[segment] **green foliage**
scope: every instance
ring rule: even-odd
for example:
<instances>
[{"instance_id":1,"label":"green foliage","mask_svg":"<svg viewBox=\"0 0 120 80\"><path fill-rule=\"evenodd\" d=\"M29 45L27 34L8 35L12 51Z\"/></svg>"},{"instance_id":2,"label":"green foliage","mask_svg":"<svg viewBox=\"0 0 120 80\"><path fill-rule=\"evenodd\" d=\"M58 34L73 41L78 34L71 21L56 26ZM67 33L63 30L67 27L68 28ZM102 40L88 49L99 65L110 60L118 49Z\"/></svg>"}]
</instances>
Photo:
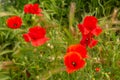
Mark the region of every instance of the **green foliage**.
<instances>
[{"instance_id":1,"label":"green foliage","mask_svg":"<svg viewBox=\"0 0 120 80\"><path fill-rule=\"evenodd\" d=\"M1 62L8 61L10 61L14 63L12 65L8 65L7 66L8 62L5 65L4 63L0 63L0 80L120 80L119 74L120 75L119 69L120 71L120 36L119 38L120 26L119 22L120 18L120 10L116 15L118 16L114 19L118 21L118 22L114 24L111 20L112 19L112 15L114 8L120 8L120 1L118 0L64 0L23 0L25 1L19 0L0 0L0 60ZM77 24L82 21L83 17L87 15L93 15L99 18L99 23L103 30L102 34L97 38L99 42L97 46L91 49L88 49L90 57L86 60L86 66L82 69L78 71L71 74L67 74L64 68L65 68L63 61L63 58L66 52L66 48L71 44L78 43L81 38L81 35L79 31L78 32ZM38 47L34 47L29 43L27 43L23 40L22 35L25 31L26 33L30 27L34 26L35 25L40 25L47 29L47 32L46 30L47 35L50 39L47 43L43 45ZM25 15L23 12L23 8L26 3L39 3L41 8L43 9L44 19L40 18L40 19L36 16L29 15L29 14ZM9 29L6 24L6 20L9 16L13 16L11 15L18 15L22 17L23 19L23 24L21 28L16 30ZM70 6L72 1L76 4L75 9L75 13L73 17L75 19L71 21L73 22L69 22L70 16ZM96 72L95 70L96 66L100 68L100 72ZM75 34L72 33L71 28L72 26L74 29L73 31ZM30 77L26 76L30 74Z\"/></svg>"}]
</instances>

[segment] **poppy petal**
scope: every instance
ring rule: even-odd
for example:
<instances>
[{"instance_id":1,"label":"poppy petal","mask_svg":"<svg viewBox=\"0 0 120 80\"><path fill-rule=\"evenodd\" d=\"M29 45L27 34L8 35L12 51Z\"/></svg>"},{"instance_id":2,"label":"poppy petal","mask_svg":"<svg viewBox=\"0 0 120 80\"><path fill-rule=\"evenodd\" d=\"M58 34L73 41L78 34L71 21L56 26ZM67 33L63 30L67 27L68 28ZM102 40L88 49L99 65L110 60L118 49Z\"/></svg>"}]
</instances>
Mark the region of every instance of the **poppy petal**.
<instances>
[{"instance_id":1,"label":"poppy petal","mask_svg":"<svg viewBox=\"0 0 120 80\"><path fill-rule=\"evenodd\" d=\"M11 16L13 17L9 17L6 21L6 23L9 28L16 29L20 28L22 24L22 20L21 17L17 16Z\"/></svg>"},{"instance_id":2,"label":"poppy petal","mask_svg":"<svg viewBox=\"0 0 120 80\"><path fill-rule=\"evenodd\" d=\"M96 17L92 16L86 16L83 22L83 24L87 29L91 31L92 30L95 28L96 28L96 26L97 22L98 22Z\"/></svg>"},{"instance_id":3,"label":"poppy petal","mask_svg":"<svg viewBox=\"0 0 120 80\"><path fill-rule=\"evenodd\" d=\"M23 37L26 42L30 42L31 39L29 35L27 34L23 34Z\"/></svg>"},{"instance_id":4,"label":"poppy petal","mask_svg":"<svg viewBox=\"0 0 120 80\"><path fill-rule=\"evenodd\" d=\"M84 67L85 66L85 62L82 58L78 52L73 52L75 51L71 52L68 52L64 57L64 63L66 67L66 71L69 73L71 73Z\"/></svg>"},{"instance_id":5,"label":"poppy petal","mask_svg":"<svg viewBox=\"0 0 120 80\"><path fill-rule=\"evenodd\" d=\"M39 16L42 16L41 11L42 13L42 9L40 7L39 9L39 4L35 3L37 4L28 4L24 5L24 13L29 14L35 14Z\"/></svg>"},{"instance_id":6,"label":"poppy petal","mask_svg":"<svg viewBox=\"0 0 120 80\"><path fill-rule=\"evenodd\" d=\"M89 33L89 32L82 24L78 24L78 27L82 34L85 35Z\"/></svg>"},{"instance_id":7,"label":"poppy petal","mask_svg":"<svg viewBox=\"0 0 120 80\"><path fill-rule=\"evenodd\" d=\"M95 46L98 42L98 41L94 39L93 38L88 46L91 48Z\"/></svg>"},{"instance_id":8,"label":"poppy petal","mask_svg":"<svg viewBox=\"0 0 120 80\"><path fill-rule=\"evenodd\" d=\"M67 67L66 70L69 74L77 70L79 70L79 69L84 67L86 62L83 60L79 60L79 63L81 63L77 65L80 65L75 69L74 69Z\"/></svg>"},{"instance_id":9,"label":"poppy petal","mask_svg":"<svg viewBox=\"0 0 120 80\"><path fill-rule=\"evenodd\" d=\"M36 40L31 41L31 44L36 47L39 46L40 46L45 43L45 42L49 40L49 38L44 37L44 38Z\"/></svg>"},{"instance_id":10,"label":"poppy petal","mask_svg":"<svg viewBox=\"0 0 120 80\"><path fill-rule=\"evenodd\" d=\"M85 47L87 47L90 43L92 37L91 33L90 35L88 34L86 35L82 35L82 40L81 38L80 44L84 46Z\"/></svg>"},{"instance_id":11,"label":"poppy petal","mask_svg":"<svg viewBox=\"0 0 120 80\"><path fill-rule=\"evenodd\" d=\"M83 58L87 58L88 56L87 55L87 51L85 47L80 44L74 44L76 45L72 45L68 47L67 52L67 53L70 52L74 52L72 51L78 52L81 56Z\"/></svg>"},{"instance_id":12,"label":"poppy petal","mask_svg":"<svg viewBox=\"0 0 120 80\"><path fill-rule=\"evenodd\" d=\"M100 27L96 27L91 33L96 36L98 36L102 31L102 29Z\"/></svg>"}]
</instances>

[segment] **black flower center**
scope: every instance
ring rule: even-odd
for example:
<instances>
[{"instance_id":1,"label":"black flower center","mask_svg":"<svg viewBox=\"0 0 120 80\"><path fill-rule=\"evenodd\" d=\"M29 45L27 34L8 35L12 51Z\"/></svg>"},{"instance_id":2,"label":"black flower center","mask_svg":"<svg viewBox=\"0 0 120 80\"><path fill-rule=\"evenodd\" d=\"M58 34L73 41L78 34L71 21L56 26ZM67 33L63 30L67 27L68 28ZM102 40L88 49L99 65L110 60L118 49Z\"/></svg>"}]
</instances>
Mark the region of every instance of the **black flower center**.
<instances>
[{"instance_id":1,"label":"black flower center","mask_svg":"<svg viewBox=\"0 0 120 80\"><path fill-rule=\"evenodd\" d=\"M14 24L15 28L17 25L18 24Z\"/></svg>"},{"instance_id":2,"label":"black flower center","mask_svg":"<svg viewBox=\"0 0 120 80\"><path fill-rule=\"evenodd\" d=\"M74 62L72 62L72 65L75 67L77 64Z\"/></svg>"}]
</instances>

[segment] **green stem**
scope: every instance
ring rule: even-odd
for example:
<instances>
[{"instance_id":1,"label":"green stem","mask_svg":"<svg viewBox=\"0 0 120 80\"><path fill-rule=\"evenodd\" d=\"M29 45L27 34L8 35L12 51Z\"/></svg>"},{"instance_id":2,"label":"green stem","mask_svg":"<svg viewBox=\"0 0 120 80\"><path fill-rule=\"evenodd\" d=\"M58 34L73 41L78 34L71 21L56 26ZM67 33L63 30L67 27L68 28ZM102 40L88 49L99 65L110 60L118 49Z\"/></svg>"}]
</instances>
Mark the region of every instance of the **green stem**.
<instances>
[{"instance_id":1,"label":"green stem","mask_svg":"<svg viewBox=\"0 0 120 80\"><path fill-rule=\"evenodd\" d=\"M54 69L53 69L45 73L44 74L41 79L42 80L46 80L52 76L52 75L60 72L65 71L65 67L60 68Z\"/></svg>"}]
</instances>

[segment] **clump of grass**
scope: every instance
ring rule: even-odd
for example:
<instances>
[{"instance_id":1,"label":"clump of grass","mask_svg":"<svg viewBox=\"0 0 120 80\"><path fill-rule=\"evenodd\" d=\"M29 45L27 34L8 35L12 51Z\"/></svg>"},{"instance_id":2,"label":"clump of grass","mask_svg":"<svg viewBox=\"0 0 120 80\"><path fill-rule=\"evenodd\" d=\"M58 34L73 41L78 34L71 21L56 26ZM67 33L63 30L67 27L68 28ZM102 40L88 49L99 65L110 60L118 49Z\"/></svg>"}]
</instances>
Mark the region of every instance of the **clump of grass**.
<instances>
[{"instance_id":1,"label":"clump of grass","mask_svg":"<svg viewBox=\"0 0 120 80\"><path fill-rule=\"evenodd\" d=\"M18 0L5 0L7 1L0 0L1 4L0 5L0 39L0 61L1 59L0 68L0 80L34 80L92 80L119 80L120 78L119 79L120 71L119 73L120 65L120 50L119 52L120 46L120 39L119 34L120 30L120 26L119 22L120 18L120 14L119 7L120 9L120 4L119 0L87 0L89 1L83 0L31 0L33 1L28 0L24 1ZM83 17L87 15L93 15L99 18L99 23L102 28L103 28L103 32L98 39L99 41L98 45L89 51L90 58L86 60L87 64L85 68L72 74L68 74L66 73L64 68L63 57L66 51L67 46L74 43L79 43L79 41L81 37L81 35L78 30L77 25L78 23L82 21ZM27 27L28 28L33 25L37 25L39 24L43 26L47 29L47 35L51 38L49 42L48 42L44 45L37 48L33 47L29 44L25 43L23 39L21 34L27 31ZM43 14L45 15L43 18L31 17L31 15L27 15L25 16L22 11L23 11L23 6L28 3L39 3L41 8L43 9ZM7 18L12 15L19 15L23 17L25 22L26 21L28 20L28 22L22 25L22 29L21 29L14 31L10 29L8 29L5 22ZM95 69L97 67L101 68L99 72L96 72ZM72 4L72 7L69 6ZM30 19L31 25L29 22ZM35 19L35 23L33 22ZM10 12L9 14L7 13Z\"/></svg>"}]
</instances>

